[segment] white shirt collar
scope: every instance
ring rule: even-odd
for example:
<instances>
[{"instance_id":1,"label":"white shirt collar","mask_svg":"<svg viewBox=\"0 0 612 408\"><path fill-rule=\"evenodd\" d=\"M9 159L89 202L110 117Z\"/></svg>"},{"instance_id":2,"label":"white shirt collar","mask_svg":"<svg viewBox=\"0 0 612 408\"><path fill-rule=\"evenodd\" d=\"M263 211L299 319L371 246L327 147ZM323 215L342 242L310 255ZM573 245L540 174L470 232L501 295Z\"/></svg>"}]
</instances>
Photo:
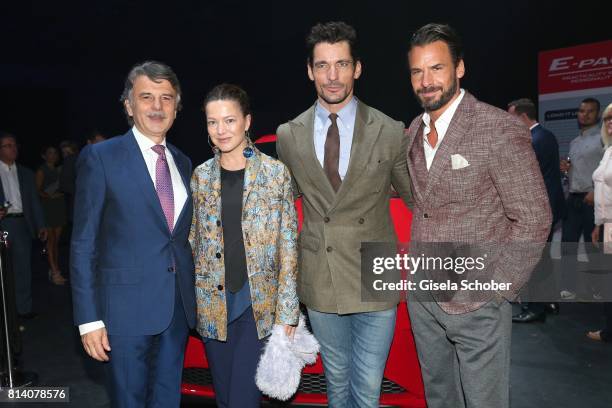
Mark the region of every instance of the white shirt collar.
<instances>
[{"instance_id":1,"label":"white shirt collar","mask_svg":"<svg viewBox=\"0 0 612 408\"><path fill-rule=\"evenodd\" d=\"M529 128L530 131L535 128L535 127L539 125L539 123L537 122L535 123L531 126Z\"/></svg>"},{"instance_id":2,"label":"white shirt collar","mask_svg":"<svg viewBox=\"0 0 612 408\"><path fill-rule=\"evenodd\" d=\"M463 97L465 93L464 89L461 87L459 95L439 117L436 121L436 128L438 131L438 135L440 132L440 125L443 125L445 129L447 129L457 108ZM425 112L422 117L422 119L427 128L429 128L431 119L429 113Z\"/></svg>"},{"instance_id":3,"label":"white shirt collar","mask_svg":"<svg viewBox=\"0 0 612 408\"><path fill-rule=\"evenodd\" d=\"M150 150L155 144L151 139L147 137L138 130L136 126L132 126L132 133L133 133L141 151L144 152ZM160 144L166 147L166 137Z\"/></svg>"},{"instance_id":4,"label":"white shirt collar","mask_svg":"<svg viewBox=\"0 0 612 408\"><path fill-rule=\"evenodd\" d=\"M14 163L11 165L9 165L4 162L0 160L0 165L3 170L7 171L11 170L11 169L16 167L16 163Z\"/></svg>"}]
</instances>

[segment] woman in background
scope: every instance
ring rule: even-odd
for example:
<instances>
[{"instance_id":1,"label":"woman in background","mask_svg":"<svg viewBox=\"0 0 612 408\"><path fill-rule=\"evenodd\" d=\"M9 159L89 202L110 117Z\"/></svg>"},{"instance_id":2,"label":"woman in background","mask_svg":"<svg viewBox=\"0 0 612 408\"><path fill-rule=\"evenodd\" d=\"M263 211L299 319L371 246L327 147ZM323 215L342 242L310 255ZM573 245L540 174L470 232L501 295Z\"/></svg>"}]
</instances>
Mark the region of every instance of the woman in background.
<instances>
[{"instance_id":1,"label":"woman in background","mask_svg":"<svg viewBox=\"0 0 612 408\"><path fill-rule=\"evenodd\" d=\"M291 337L298 322L299 304L296 292L297 250L296 246L297 220L289 171L281 162L262 153L251 143L248 136L251 120L249 101L245 91L234 85L222 84L211 90L206 97L203 105L209 137L216 155L195 169L191 182L194 204L194 213L190 237L196 268L197 329L206 342L206 352L212 375L217 404L221 407L256 407L260 405L261 394L255 384L256 369L264 343L263 339L270 334L274 324L284 325L285 333Z\"/></svg>"},{"instance_id":2,"label":"woman in background","mask_svg":"<svg viewBox=\"0 0 612 408\"><path fill-rule=\"evenodd\" d=\"M594 188L595 227L592 232L592 243L597 246L600 241L600 234L603 233L609 237L603 237L603 246L612 246L610 239L612 236L612 211L612 103L605 108L602 117L602 124L601 135L604 146L605 152L602 160L598 167L593 174ZM596 331L591 331L587 333L587 337L593 340L609 342L612 341L612 303L606 302L604 305L604 312L606 323L604 328Z\"/></svg>"},{"instance_id":3,"label":"woman in background","mask_svg":"<svg viewBox=\"0 0 612 408\"><path fill-rule=\"evenodd\" d=\"M36 184L41 201L46 222L48 227L47 254L49 265L49 270L48 274L50 282L56 285L64 285L67 281L61 274L59 266L59 241L63 228L66 223L66 210L63 193L59 190L59 184L61 168L58 166L59 158L58 150L52 146L48 146L42 152L42 157L44 162L39 168L36 174Z\"/></svg>"}]
</instances>

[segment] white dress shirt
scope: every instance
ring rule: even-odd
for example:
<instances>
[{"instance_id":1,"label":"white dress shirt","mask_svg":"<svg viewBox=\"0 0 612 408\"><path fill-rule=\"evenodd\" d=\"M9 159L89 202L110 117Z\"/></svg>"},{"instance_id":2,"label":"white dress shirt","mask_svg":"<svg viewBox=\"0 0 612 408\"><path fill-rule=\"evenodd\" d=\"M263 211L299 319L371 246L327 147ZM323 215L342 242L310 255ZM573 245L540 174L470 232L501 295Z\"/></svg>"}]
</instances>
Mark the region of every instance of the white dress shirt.
<instances>
[{"instance_id":1,"label":"white dress shirt","mask_svg":"<svg viewBox=\"0 0 612 408\"><path fill-rule=\"evenodd\" d=\"M16 162L9 166L1 160L0 162L0 177L6 202L4 203L0 203L0 206L9 203L8 212L9 214L18 213L22 213L23 209Z\"/></svg>"},{"instance_id":2,"label":"white dress shirt","mask_svg":"<svg viewBox=\"0 0 612 408\"><path fill-rule=\"evenodd\" d=\"M431 119L429 114L425 112L422 117L425 126L423 131L424 145L424 151L426 162L426 166L429 171L430 168L436 153L444 138L455 112L465 93L464 89L460 89L460 94L440 116L435 122L435 126L438 137L436 146L432 147L429 143L427 137L431 129L430 124Z\"/></svg>"},{"instance_id":3,"label":"white dress shirt","mask_svg":"<svg viewBox=\"0 0 612 408\"><path fill-rule=\"evenodd\" d=\"M174 226L188 198L187 191L170 150L166 148L165 152L166 157L170 171L173 189L174 201ZM152 148L155 144L153 141L144 135L134 126L132 130L146 164L150 176L155 186L156 180L156 163L159 156ZM79 329L80 335L105 327L103 321L96 321L79 325ZM161 144L166 147L166 140L164 139Z\"/></svg>"},{"instance_id":4,"label":"white dress shirt","mask_svg":"<svg viewBox=\"0 0 612 408\"><path fill-rule=\"evenodd\" d=\"M172 181L174 201L174 226L187 200L187 191L184 185L181 177L170 150L166 148L165 152L169 168ZM134 126L132 131L143 155L148 171L155 186L156 180L156 165L159 155L151 149L155 144L152 140L145 136ZM166 147L166 140L164 139L161 144Z\"/></svg>"}]
</instances>

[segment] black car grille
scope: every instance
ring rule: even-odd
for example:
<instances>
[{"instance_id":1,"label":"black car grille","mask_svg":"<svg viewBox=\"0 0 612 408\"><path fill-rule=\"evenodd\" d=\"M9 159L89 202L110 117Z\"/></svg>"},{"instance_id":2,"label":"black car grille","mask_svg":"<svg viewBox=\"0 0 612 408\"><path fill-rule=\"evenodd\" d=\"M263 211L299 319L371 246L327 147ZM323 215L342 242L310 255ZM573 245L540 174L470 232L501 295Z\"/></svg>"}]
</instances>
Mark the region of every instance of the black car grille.
<instances>
[{"instance_id":1,"label":"black car grille","mask_svg":"<svg viewBox=\"0 0 612 408\"><path fill-rule=\"evenodd\" d=\"M326 384L324 375L322 374L303 373L298 391L299 393L310 394L326 394ZM212 385L212 377L209 368L194 368L185 368L183 371L183 382L194 385L204 386L208 385ZM407 392L404 388L392 381L385 378L384 377L382 385L382 394L397 394Z\"/></svg>"},{"instance_id":2,"label":"black car grille","mask_svg":"<svg viewBox=\"0 0 612 408\"><path fill-rule=\"evenodd\" d=\"M184 383L201 386L213 385L210 369L206 368L184 368L182 380Z\"/></svg>"}]
</instances>

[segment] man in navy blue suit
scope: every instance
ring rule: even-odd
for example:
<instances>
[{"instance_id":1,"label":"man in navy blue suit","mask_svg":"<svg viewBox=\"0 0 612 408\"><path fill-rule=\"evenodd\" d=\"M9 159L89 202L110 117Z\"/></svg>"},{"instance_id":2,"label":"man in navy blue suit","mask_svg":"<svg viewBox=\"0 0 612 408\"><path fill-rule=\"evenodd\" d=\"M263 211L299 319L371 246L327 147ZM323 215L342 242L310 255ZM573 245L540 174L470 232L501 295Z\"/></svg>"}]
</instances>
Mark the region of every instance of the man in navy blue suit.
<instances>
[{"instance_id":1,"label":"man in navy blue suit","mask_svg":"<svg viewBox=\"0 0 612 408\"><path fill-rule=\"evenodd\" d=\"M192 204L189 183L192 167L190 160L175 147L166 142L166 134L172 125L180 106L180 84L171 68L161 63L149 61L133 67L126 80L122 99L132 129L125 134L85 148L78 159L74 222L71 249L71 274L75 323L79 326L84 349L93 359L106 362L109 390L113 407L178 407L180 403L180 385L184 350L189 329L195 322L194 264L188 238L192 215Z\"/></svg>"},{"instance_id":2,"label":"man in navy blue suit","mask_svg":"<svg viewBox=\"0 0 612 408\"><path fill-rule=\"evenodd\" d=\"M532 143L546 187L553 218L551 230L547 242L551 242L555 224L563 217L564 213L565 200L561 183L561 178L558 142L554 134L539 124L536 119L536 105L529 99L524 98L508 103L508 112L516 116L530 129L532 136ZM524 304L521 312L513 317L513 322L526 323L546 320L546 309L557 314L559 305L555 303L550 304L531 302ZM550 257L547 252L542 257Z\"/></svg>"}]
</instances>

